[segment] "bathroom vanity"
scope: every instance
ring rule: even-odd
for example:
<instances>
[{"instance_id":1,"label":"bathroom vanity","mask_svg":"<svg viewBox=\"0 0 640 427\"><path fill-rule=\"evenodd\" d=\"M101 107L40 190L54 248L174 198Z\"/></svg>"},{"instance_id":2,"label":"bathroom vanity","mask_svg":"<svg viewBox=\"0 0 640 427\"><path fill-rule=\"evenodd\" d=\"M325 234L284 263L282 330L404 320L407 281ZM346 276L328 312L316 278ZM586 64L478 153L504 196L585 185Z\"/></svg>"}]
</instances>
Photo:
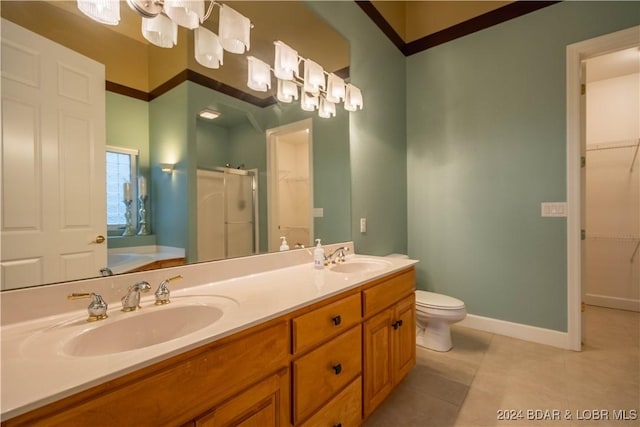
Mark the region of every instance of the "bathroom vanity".
<instances>
[{"instance_id":1,"label":"bathroom vanity","mask_svg":"<svg viewBox=\"0 0 640 427\"><path fill-rule=\"evenodd\" d=\"M415 261L353 256L333 269L313 270L311 262L173 291L173 305L183 307L190 298L226 298L234 300L214 324L169 341L134 350L79 355L79 347L61 343L48 359L53 376L77 372L82 379L72 386L64 386L64 380L58 379L60 390L54 391L56 381L43 379L50 394L20 407L3 396L3 426L137 425L218 426L234 425L277 426L359 426L415 365ZM32 324L27 332L23 330L3 336L3 375L18 368L27 369L30 357L34 360L32 375L38 375L37 356L29 356L29 340L33 340L34 328ZM3 394L12 392L13 381L30 376L23 372L3 378ZM123 321L128 313L112 313L108 319L94 323ZM66 320L64 331L74 327L89 328L76 321ZM142 304L145 312L170 309ZM187 278L191 266L176 269ZM4 413L6 401L17 407ZM4 349L8 344L17 346L13 351ZM27 393L16 384L16 393Z\"/></svg>"}]
</instances>

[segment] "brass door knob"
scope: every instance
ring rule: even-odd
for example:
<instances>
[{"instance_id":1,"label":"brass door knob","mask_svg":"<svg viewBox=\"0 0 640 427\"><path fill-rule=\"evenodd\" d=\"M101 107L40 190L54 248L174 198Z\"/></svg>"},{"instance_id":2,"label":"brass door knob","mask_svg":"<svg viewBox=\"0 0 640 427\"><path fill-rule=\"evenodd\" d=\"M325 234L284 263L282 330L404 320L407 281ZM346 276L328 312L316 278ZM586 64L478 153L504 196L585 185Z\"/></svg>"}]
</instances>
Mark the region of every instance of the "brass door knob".
<instances>
[{"instance_id":1,"label":"brass door knob","mask_svg":"<svg viewBox=\"0 0 640 427\"><path fill-rule=\"evenodd\" d=\"M100 235L98 235L95 240L95 243L100 244L104 243L106 239L105 238L104 236Z\"/></svg>"}]
</instances>

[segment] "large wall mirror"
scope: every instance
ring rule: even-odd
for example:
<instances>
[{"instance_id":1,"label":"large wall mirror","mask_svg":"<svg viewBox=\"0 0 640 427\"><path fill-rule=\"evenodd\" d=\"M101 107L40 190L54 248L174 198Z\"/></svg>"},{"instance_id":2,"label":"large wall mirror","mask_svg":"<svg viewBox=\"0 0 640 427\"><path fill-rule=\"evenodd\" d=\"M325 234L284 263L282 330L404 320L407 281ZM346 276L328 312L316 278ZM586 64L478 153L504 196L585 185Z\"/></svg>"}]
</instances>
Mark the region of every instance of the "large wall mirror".
<instances>
[{"instance_id":1,"label":"large wall mirror","mask_svg":"<svg viewBox=\"0 0 640 427\"><path fill-rule=\"evenodd\" d=\"M223 65L218 69L205 68L195 61L193 31L180 28L176 47L167 50L149 44L140 33L140 17L121 1L121 22L116 28L92 21L77 10L76 1L4 1L1 10L2 18L104 65L106 92L104 96L105 169L122 167L117 159L134 159L132 183L132 232L126 233L122 224L107 225L108 209L125 210L125 202L106 203L108 188L103 188L100 200L92 199L74 177L70 167L56 171L70 190L59 196L79 214L98 205L103 215L101 232L84 229L80 220L74 228L87 245L104 247L106 261L88 262L77 252L62 249L57 275L43 275L42 256L30 256L13 248L44 246L49 234L41 232L46 214L36 212L42 198L48 197L42 174L29 178L30 171L15 166L14 159L22 154L3 146L2 290L157 268L274 251L281 234L291 233L288 243L293 251L296 244L307 246L320 237L324 244L350 240L349 113L339 107L335 118L319 118L317 113L302 111L298 102L282 103L275 100L275 83L268 92L256 92L246 87L248 54L273 64L273 42L279 39L298 50L300 57L312 58L327 70L348 77L349 43L314 14L303 2L241 1L224 2L251 20L251 50L245 54L224 54ZM269 225L269 181L268 136L289 126L296 131L281 139L302 138L303 142L291 141L290 147L306 145L307 176L281 170L283 193L295 194L298 188L305 188L306 195L291 197L281 216L304 205L311 223L310 231L301 232L295 221L280 230ZM11 73L4 70L12 44L6 43L3 25L2 47L3 141L17 136L8 134L18 119L22 134L29 134L19 109L5 108L5 92L9 94ZM26 208L8 210L6 201L34 199ZM203 24L216 33L218 8L214 8L213 16ZM201 119L199 115L205 109L221 114L214 120ZM146 199L139 201L138 176L143 178ZM46 149L30 147L33 158L46 155ZM223 243L211 245L215 235L225 235ZM223 221L218 229L202 218ZM106 151L112 154L116 167L106 162ZM117 186L114 196L122 198L124 190ZM73 151L65 159L67 166L74 160ZM28 240L18 241L19 234L29 235ZM50 247L65 246L52 240ZM149 233L138 233L143 224ZM252 224L250 229L243 229L244 222ZM37 135L30 142L39 144ZM29 193L29 182L35 190Z\"/></svg>"}]
</instances>

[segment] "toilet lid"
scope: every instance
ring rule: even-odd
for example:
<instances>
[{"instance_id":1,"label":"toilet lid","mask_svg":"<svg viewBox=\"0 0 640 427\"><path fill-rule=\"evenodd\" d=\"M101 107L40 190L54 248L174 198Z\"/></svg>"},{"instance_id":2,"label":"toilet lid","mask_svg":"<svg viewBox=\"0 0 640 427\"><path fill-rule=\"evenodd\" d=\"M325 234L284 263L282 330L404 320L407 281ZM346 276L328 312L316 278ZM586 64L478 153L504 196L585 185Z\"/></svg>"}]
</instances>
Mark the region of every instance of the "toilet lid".
<instances>
[{"instance_id":1,"label":"toilet lid","mask_svg":"<svg viewBox=\"0 0 640 427\"><path fill-rule=\"evenodd\" d=\"M425 291L419 290L415 290L416 298L416 305L423 307L429 307L445 309L457 309L464 308L465 306L464 302L453 297L436 293Z\"/></svg>"}]
</instances>

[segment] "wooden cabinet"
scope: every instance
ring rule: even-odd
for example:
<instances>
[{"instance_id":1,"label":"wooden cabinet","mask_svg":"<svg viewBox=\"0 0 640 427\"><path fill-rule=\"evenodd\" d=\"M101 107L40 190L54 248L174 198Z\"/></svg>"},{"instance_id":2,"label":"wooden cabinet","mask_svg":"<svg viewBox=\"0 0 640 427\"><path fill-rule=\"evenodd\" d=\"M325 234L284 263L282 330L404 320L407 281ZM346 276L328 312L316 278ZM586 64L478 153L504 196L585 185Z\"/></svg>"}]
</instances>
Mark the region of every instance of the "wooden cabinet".
<instances>
[{"instance_id":1,"label":"wooden cabinet","mask_svg":"<svg viewBox=\"0 0 640 427\"><path fill-rule=\"evenodd\" d=\"M376 280L223 339L131 373L3 422L1 427L20 426L112 426L116 425L206 427L232 426L255 427L295 426L304 427L356 427L379 405L415 364L415 270L411 268Z\"/></svg>"},{"instance_id":2,"label":"wooden cabinet","mask_svg":"<svg viewBox=\"0 0 640 427\"><path fill-rule=\"evenodd\" d=\"M288 322L280 320L260 326L145 368L7 421L2 426L106 426L171 426L184 425L246 389L269 374L288 369ZM279 413L289 413L289 399L278 399ZM243 406L236 403L232 408Z\"/></svg>"},{"instance_id":3,"label":"wooden cabinet","mask_svg":"<svg viewBox=\"0 0 640 427\"><path fill-rule=\"evenodd\" d=\"M397 384L402 380L415 364L415 316L414 273L411 271L363 291L364 311L370 316L363 322L363 375L364 381L363 394L363 411L366 419L384 400Z\"/></svg>"},{"instance_id":4,"label":"wooden cabinet","mask_svg":"<svg viewBox=\"0 0 640 427\"><path fill-rule=\"evenodd\" d=\"M361 402L361 392L353 391L355 379L360 383L362 345L361 322L361 292L356 292L324 305L318 305L292 319L292 389L292 421L296 426L302 422L307 426L321 425L339 414L345 421L353 419L354 408L350 404L347 410L344 406L346 401L350 402L357 398ZM358 426L361 419L361 403L354 409L358 411L357 418ZM336 401L337 396L342 396L346 400Z\"/></svg>"},{"instance_id":5,"label":"wooden cabinet","mask_svg":"<svg viewBox=\"0 0 640 427\"><path fill-rule=\"evenodd\" d=\"M288 421L287 402L289 398L289 378L286 369L271 376L231 399L208 413L185 425L184 427L225 427L229 426L248 427L276 427L286 425Z\"/></svg>"}]
</instances>

